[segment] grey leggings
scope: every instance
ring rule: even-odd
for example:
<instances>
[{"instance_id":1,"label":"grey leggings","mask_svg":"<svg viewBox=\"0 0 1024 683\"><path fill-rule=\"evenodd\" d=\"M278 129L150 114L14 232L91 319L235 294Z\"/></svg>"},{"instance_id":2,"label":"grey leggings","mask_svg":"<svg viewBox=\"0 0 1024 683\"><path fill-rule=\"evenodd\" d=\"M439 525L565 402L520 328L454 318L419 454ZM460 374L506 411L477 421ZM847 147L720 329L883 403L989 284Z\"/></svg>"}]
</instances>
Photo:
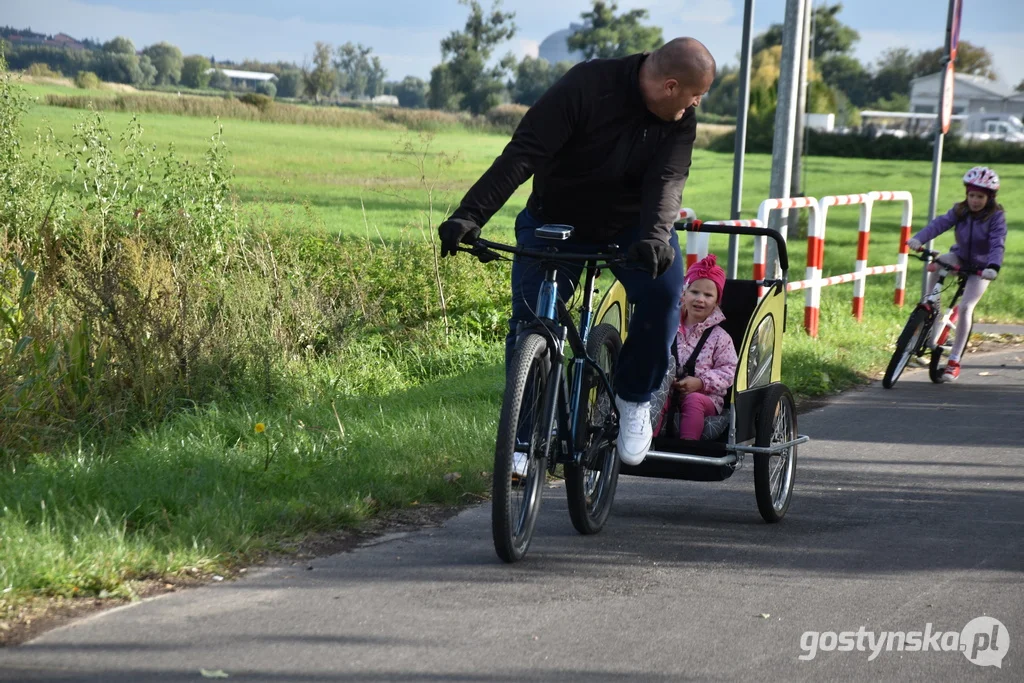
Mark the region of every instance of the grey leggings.
<instances>
[{"instance_id":1,"label":"grey leggings","mask_svg":"<svg viewBox=\"0 0 1024 683\"><path fill-rule=\"evenodd\" d=\"M968 341L968 335L971 328L974 308L986 290L990 281L972 274L968 279L963 295L958 303L959 309L959 315L956 327L955 342L949 356L950 360L959 361ZM940 257L943 262L957 265L961 264L960 260L954 253L947 253ZM929 273L927 287L929 291L933 288L938 278L937 272ZM932 343L936 341L942 329L941 324L936 324L933 330Z\"/></svg>"}]
</instances>

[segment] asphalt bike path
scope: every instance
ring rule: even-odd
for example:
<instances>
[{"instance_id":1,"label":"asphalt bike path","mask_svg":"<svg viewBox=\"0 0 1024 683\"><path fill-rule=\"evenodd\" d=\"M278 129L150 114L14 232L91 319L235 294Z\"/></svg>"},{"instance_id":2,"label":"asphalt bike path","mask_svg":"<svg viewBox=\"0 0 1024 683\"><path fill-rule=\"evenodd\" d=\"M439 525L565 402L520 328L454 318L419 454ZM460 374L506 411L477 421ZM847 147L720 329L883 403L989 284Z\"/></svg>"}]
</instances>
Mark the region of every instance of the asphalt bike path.
<instances>
[{"instance_id":1,"label":"asphalt bike path","mask_svg":"<svg viewBox=\"0 0 1024 683\"><path fill-rule=\"evenodd\" d=\"M240 681L505 681L550 680L612 681L749 680L1024 680L1024 348L969 355L960 379L952 385L932 385L925 369L908 369L892 391L874 383L799 416L799 430L813 439L800 449L793 503L781 524L765 525L756 510L751 462L724 483L703 483L622 477L610 521L600 534L583 538L572 529L559 483L546 490L537 534L524 562L503 565L492 550L489 503L468 509L437 528L383 537L357 550L306 562L251 569L246 578L174 593L86 618L0 653L0 681L196 681L223 674Z\"/></svg>"}]
</instances>

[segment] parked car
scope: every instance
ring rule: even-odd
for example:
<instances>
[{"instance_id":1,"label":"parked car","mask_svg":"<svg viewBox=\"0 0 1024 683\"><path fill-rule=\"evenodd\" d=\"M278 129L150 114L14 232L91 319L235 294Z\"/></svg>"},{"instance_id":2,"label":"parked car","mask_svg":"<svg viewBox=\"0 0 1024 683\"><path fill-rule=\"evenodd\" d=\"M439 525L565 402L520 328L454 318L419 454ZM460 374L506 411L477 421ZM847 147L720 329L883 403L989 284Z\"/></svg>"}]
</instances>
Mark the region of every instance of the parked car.
<instances>
[{"instance_id":1,"label":"parked car","mask_svg":"<svg viewBox=\"0 0 1024 683\"><path fill-rule=\"evenodd\" d=\"M995 113L978 112L969 114L963 124L960 134L964 140L1000 140L1019 143L1024 141L1024 124L1017 116L1007 113Z\"/></svg>"}]
</instances>

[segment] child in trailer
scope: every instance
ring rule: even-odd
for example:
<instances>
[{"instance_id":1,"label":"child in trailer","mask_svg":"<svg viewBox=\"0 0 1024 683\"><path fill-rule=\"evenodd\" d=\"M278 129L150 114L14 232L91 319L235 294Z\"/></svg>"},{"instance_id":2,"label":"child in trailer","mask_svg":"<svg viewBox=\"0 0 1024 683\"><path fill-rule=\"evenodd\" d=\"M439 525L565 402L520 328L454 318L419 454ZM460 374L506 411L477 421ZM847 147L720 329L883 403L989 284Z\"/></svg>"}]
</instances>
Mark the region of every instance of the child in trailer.
<instances>
[{"instance_id":1,"label":"child in trailer","mask_svg":"<svg viewBox=\"0 0 1024 683\"><path fill-rule=\"evenodd\" d=\"M722 414L725 398L734 380L737 364L737 354L731 337L720 325L726 319L720 307L726 277L722 268L717 265L715 255L710 254L689 268L685 277L680 323L673 346L674 363L670 363L670 372L675 371L663 408L654 417L656 436L670 436L691 440L714 438L715 434L705 434L705 419Z\"/></svg>"},{"instance_id":2,"label":"child in trailer","mask_svg":"<svg viewBox=\"0 0 1024 683\"><path fill-rule=\"evenodd\" d=\"M963 177L966 193L965 199L952 207L946 214L936 217L923 229L907 241L908 249L920 251L926 243L953 227L955 242L948 253L941 255L938 260L961 268L971 273L959 304L959 318L954 342L943 377L946 382L956 380L960 373L960 359L965 349L975 307L988 287L990 281L995 280L1002 265L1007 231L1005 212L996 199L1000 184L998 175L988 167L978 166L970 169ZM934 287L938 274L933 271L929 276L928 291ZM937 324L933 327L936 335L941 334L942 326Z\"/></svg>"}]
</instances>

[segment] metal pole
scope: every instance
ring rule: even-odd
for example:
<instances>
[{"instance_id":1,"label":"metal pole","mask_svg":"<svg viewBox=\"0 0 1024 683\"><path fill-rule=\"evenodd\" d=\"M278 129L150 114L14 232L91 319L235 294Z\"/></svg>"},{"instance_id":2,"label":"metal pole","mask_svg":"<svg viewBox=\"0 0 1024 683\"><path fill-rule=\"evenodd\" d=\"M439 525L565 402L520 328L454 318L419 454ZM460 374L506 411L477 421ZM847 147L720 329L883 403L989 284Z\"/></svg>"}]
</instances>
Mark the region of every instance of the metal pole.
<instances>
[{"instance_id":1,"label":"metal pole","mask_svg":"<svg viewBox=\"0 0 1024 683\"><path fill-rule=\"evenodd\" d=\"M745 0L739 79L739 86L736 127L731 210L731 220L741 219L743 175L745 160L745 145L750 94L750 67L752 47L752 29L754 10L754 0ZM738 235L729 235L728 277L734 280L737 276L739 256Z\"/></svg>"},{"instance_id":2,"label":"metal pole","mask_svg":"<svg viewBox=\"0 0 1024 683\"><path fill-rule=\"evenodd\" d=\"M802 158L804 151L805 114L807 109L808 69L809 48L811 33L812 2L807 2L804 9L803 26L803 33L801 43L801 54L799 66L799 76L797 106L794 135L794 144L791 181L791 196L803 196L802 177ZM795 233L798 225L800 213L794 212L789 214L788 229Z\"/></svg>"},{"instance_id":3,"label":"metal pole","mask_svg":"<svg viewBox=\"0 0 1024 683\"><path fill-rule=\"evenodd\" d=\"M945 77L949 62L952 36L952 27L956 0L949 0L945 44L945 53L940 74L939 85L939 106L936 119L935 139L933 153L933 163L931 181L931 190L929 202L928 217L929 222L935 217L939 191L939 184L944 138L942 126L942 116L945 105ZM922 297L926 295L928 275L927 271L923 269L921 285ZM930 241L927 246L931 249L932 245Z\"/></svg>"},{"instance_id":4,"label":"metal pole","mask_svg":"<svg viewBox=\"0 0 1024 683\"><path fill-rule=\"evenodd\" d=\"M772 198L786 198L790 196L790 185L792 170L792 153L794 142L794 134L801 41L803 29L803 9L807 0L787 0L783 29L783 38L777 107L775 116L770 194ZM778 252L773 240L767 240L766 274L771 273L771 277L779 277ZM769 226L779 230L785 238L787 230L784 220L786 212L781 216L773 214Z\"/></svg>"}]
</instances>

